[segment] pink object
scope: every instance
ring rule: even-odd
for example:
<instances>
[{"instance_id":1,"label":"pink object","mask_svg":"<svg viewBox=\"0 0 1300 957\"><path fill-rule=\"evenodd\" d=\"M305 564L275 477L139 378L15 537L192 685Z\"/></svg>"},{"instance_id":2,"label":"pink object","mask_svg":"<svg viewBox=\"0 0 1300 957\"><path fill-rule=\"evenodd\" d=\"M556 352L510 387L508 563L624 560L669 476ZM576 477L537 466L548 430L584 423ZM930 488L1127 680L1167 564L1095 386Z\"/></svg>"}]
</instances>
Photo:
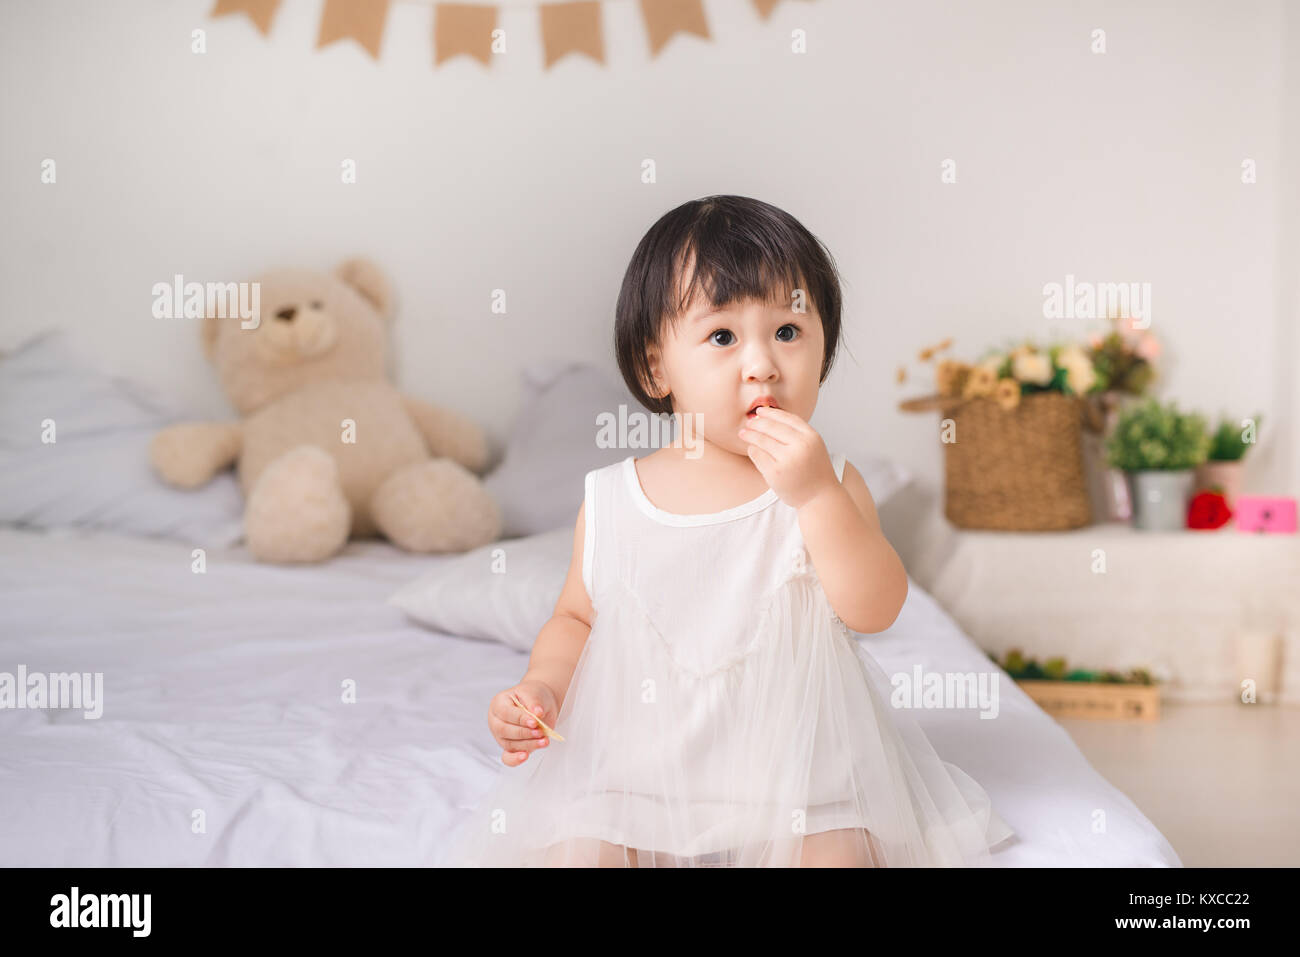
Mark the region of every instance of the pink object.
<instances>
[{"instance_id":1,"label":"pink object","mask_svg":"<svg viewBox=\"0 0 1300 957\"><path fill-rule=\"evenodd\" d=\"M1161 353L1161 346L1158 340L1151 333L1146 333L1139 338L1135 348L1135 351L1138 356L1150 362L1158 358Z\"/></svg>"},{"instance_id":2,"label":"pink object","mask_svg":"<svg viewBox=\"0 0 1300 957\"><path fill-rule=\"evenodd\" d=\"M1297 528L1297 504L1294 498L1279 497L1239 496L1236 501L1235 510L1236 525L1239 531L1282 533L1296 534Z\"/></svg>"}]
</instances>

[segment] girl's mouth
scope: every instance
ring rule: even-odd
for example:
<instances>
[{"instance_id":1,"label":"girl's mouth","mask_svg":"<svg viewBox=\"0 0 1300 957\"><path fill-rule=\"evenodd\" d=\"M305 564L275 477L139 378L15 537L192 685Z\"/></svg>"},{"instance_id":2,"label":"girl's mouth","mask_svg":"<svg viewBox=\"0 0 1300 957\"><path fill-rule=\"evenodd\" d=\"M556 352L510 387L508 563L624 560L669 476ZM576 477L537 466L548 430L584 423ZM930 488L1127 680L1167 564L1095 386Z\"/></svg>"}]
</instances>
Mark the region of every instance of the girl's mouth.
<instances>
[{"instance_id":1,"label":"girl's mouth","mask_svg":"<svg viewBox=\"0 0 1300 957\"><path fill-rule=\"evenodd\" d=\"M775 400L770 397L764 397L757 400L754 405L746 414L747 419L751 419L755 417L757 413L757 408L763 406L768 406L774 408L780 408Z\"/></svg>"}]
</instances>

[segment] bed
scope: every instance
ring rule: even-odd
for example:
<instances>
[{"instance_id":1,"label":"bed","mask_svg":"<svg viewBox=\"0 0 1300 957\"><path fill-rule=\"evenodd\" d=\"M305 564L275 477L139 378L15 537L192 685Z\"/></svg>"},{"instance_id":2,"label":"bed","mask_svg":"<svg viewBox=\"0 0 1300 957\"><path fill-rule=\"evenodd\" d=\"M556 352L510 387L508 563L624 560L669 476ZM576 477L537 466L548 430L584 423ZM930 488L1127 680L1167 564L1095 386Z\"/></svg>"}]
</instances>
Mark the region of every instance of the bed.
<instances>
[{"instance_id":1,"label":"bed","mask_svg":"<svg viewBox=\"0 0 1300 957\"><path fill-rule=\"evenodd\" d=\"M89 719L76 709L0 709L0 866L246 866L435 865L443 837L505 768L484 720L490 695L516 682L526 668L527 654L499 643L431 631L386 602L394 590L453 557L411 555L381 541L353 542L334 560L317 566L285 567L254 563L242 545L206 551L204 572L195 573L191 548L178 542L89 531L0 529L0 671L103 673L102 715ZM999 717L981 720L975 711L912 711L940 755L981 782L1017 836L993 851L994 866L1182 866L1172 847L1131 801L1092 768L1066 732L1009 681L1000 681ZM990 661L914 581L904 610L889 631L862 640L886 671L988 669Z\"/></svg>"},{"instance_id":2,"label":"bed","mask_svg":"<svg viewBox=\"0 0 1300 957\"><path fill-rule=\"evenodd\" d=\"M506 768L486 724L487 701L523 676L532 642L553 607L567 568L584 473L629 453L593 447L589 422L632 401L626 390L584 363L543 360L524 369L521 409L503 459L483 480L505 514L502 548L511 551L512 575L485 575L473 555L413 555L379 540L353 542L329 561L298 567L254 562L241 540L242 499L230 471L195 492L166 489L148 469L148 441L177 414L173 401L105 371L61 333L49 333L0 358L0 866L245 866L436 865L450 830ZM939 754L979 781L1016 835L992 854L996 866L1182 866L1171 846L1130 800L1092 769L1066 732L1001 673L999 714L989 721L973 710L911 711ZM886 672L988 672L995 666L914 580L906 606L887 633L859 637ZM102 675L102 694L76 708L4 707L3 685L26 687L24 676ZM850 453L879 504L907 479L897 466ZM57 444L42 441L48 420L58 422ZM413 589L424 605L393 603Z\"/></svg>"}]
</instances>

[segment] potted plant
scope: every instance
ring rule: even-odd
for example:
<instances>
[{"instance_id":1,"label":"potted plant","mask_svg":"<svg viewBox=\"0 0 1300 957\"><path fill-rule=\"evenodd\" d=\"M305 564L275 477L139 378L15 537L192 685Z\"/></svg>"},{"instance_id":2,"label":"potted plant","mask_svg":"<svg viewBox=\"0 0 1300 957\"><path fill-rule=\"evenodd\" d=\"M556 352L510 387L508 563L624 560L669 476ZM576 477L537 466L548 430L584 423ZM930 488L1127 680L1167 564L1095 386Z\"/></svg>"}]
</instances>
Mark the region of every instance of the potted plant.
<instances>
[{"instance_id":1,"label":"potted plant","mask_svg":"<svg viewBox=\"0 0 1300 957\"><path fill-rule=\"evenodd\" d=\"M1195 483L1195 469L1205 460L1210 440L1203 417L1196 413L1180 413L1173 402L1163 406L1153 398L1121 411L1116 426L1107 440L1108 461L1114 467L1124 471L1129 479L1134 527L1145 530L1180 530L1185 527L1188 503Z\"/></svg>"},{"instance_id":2,"label":"potted plant","mask_svg":"<svg viewBox=\"0 0 1300 957\"><path fill-rule=\"evenodd\" d=\"M1257 413L1252 419L1242 419L1239 425L1224 416L1211 436L1207 459L1197 470L1197 488L1205 490L1218 491L1223 495L1229 508L1235 510L1235 501L1240 489L1244 455L1257 440L1258 426L1261 416Z\"/></svg>"},{"instance_id":3,"label":"potted plant","mask_svg":"<svg viewBox=\"0 0 1300 957\"><path fill-rule=\"evenodd\" d=\"M1103 423L1102 434L1113 432L1122 400L1144 397L1158 375L1157 362L1162 352L1162 345L1154 335L1131 318L1112 316L1110 330L1104 335L1094 335L1089 338L1089 356L1096 371L1099 387L1090 397ZM1106 466L1101 435L1084 433L1084 452L1091 492L1097 511L1111 521L1128 521L1132 513L1127 479L1123 471Z\"/></svg>"}]
</instances>

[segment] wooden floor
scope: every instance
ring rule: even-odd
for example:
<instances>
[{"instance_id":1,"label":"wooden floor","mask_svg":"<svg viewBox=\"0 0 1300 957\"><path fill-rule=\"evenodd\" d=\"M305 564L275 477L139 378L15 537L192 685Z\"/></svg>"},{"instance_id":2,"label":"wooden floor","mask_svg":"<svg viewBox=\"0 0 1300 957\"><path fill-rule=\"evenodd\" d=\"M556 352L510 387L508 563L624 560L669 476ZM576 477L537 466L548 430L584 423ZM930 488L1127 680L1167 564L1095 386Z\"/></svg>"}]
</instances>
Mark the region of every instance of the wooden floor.
<instances>
[{"instance_id":1,"label":"wooden floor","mask_svg":"<svg viewBox=\"0 0 1300 957\"><path fill-rule=\"evenodd\" d=\"M1098 772L1127 794L1171 843L1185 866L1300 867L1300 707L1262 704L1162 704L1160 720L1151 722L1069 719L1060 721Z\"/></svg>"}]
</instances>

